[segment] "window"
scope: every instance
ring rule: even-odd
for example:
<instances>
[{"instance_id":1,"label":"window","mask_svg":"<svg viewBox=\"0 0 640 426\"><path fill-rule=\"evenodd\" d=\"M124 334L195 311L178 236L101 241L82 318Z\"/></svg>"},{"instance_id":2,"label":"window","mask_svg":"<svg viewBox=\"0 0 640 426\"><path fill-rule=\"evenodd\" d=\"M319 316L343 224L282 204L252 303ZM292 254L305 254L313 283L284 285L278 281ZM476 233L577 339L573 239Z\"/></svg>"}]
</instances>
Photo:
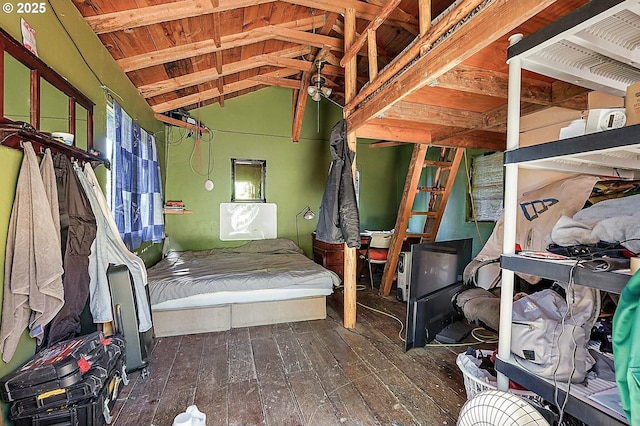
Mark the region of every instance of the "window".
<instances>
[{"instance_id":1,"label":"window","mask_svg":"<svg viewBox=\"0 0 640 426\"><path fill-rule=\"evenodd\" d=\"M266 160L231 159L232 181L232 202L266 202L265 188L266 176Z\"/></svg>"}]
</instances>

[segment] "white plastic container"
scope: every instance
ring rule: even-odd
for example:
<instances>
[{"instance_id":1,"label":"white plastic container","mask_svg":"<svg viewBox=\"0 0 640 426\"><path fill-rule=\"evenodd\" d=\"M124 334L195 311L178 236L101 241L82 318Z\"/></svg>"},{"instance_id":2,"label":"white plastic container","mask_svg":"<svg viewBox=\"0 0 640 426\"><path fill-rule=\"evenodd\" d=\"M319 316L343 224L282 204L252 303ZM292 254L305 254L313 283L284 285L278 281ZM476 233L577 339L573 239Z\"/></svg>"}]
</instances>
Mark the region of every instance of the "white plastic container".
<instances>
[{"instance_id":1,"label":"white plastic container","mask_svg":"<svg viewBox=\"0 0 640 426\"><path fill-rule=\"evenodd\" d=\"M586 130L586 119L578 119L572 121L567 127L563 127L560 131L559 139L565 139L578 136L584 135Z\"/></svg>"},{"instance_id":2,"label":"white plastic container","mask_svg":"<svg viewBox=\"0 0 640 426\"><path fill-rule=\"evenodd\" d=\"M63 132L53 132L52 134L52 138L60 141L67 145L72 146L74 142L74 134L67 133Z\"/></svg>"}]
</instances>

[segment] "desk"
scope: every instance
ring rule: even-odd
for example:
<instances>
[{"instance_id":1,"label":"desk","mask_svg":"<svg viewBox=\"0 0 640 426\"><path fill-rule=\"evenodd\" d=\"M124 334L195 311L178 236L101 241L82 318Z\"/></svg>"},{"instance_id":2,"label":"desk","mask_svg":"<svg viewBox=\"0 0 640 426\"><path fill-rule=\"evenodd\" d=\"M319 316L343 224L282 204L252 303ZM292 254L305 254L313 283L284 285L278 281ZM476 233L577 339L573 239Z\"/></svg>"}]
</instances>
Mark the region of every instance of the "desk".
<instances>
[{"instance_id":1,"label":"desk","mask_svg":"<svg viewBox=\"0 0 640 426\"><path fill-rule=\"evenodd\" d=\"M316 232L312 233L313 243L313 261L334 272L339 275L340 281L344 281L344 243L335 244L323 242L316 239ZM361 245L364 249L368 245L371 238L369 234L360 234Z\"/></svg>"}]
</instances>

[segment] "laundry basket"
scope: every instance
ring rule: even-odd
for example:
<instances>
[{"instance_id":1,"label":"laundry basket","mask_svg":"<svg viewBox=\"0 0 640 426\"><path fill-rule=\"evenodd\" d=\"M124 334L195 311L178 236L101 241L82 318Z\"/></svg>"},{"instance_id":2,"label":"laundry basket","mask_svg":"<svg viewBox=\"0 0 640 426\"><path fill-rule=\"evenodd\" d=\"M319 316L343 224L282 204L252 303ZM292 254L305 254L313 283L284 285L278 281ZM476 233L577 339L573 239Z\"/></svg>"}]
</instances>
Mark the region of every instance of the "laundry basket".
<instances>
[{"instance_id":1,"label":"laundry basket","mask_svg":"<svg viewBox=\"0 0 640 426\"><path fill-rule=\"evenodd\" d=\"M456 359L456 363L463 374L463 377L466 394L468 400L481 391L492 389L497 389L497 386L481 378L474 375L467 367L467 365L461 357L468 357L467 353L460 353ZM544 400L538 395L531 391L516 389L509 389L510 393L524 397L541 404ZM481 350L483 358L491 355L493 351Z\"/></svg>"}]
</instances>

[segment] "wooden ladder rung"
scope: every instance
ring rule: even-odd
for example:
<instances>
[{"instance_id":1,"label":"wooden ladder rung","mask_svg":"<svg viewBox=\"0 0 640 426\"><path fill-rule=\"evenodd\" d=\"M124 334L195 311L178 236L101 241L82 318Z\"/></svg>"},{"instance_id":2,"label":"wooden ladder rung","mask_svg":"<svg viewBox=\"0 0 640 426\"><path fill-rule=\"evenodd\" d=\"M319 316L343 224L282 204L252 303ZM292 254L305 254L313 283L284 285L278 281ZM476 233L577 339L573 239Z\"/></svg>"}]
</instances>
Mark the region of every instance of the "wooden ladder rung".
<instances>
[{"instance_id":1,"label":"wooden ladder rung","mask_svg":"<svg viewBox=\"0 0 640 426\"><path fill-rule=\"evenodd\" d=\"M454 163L446 161L426 160L424 163L423 168L426 167L435 167L446 168L450 168L453 164Z\"/></svg>"},{"instance_id":2,"label":"wooden ladder rung","mask_svg":"<svg viewBox=\"0 0 640 426\"><path fill-rule=\"evenodd\" d=\"M435 211L412 211L411 214L411 216L420 216L437 217L439 212Z\"/></svg>"},{"instance_id":3,"label":"wooden ladder rung","mask_svg":"<svg viewBox=\"0 0 640 426\"><path fill-rule=\"evenodd\" d=\"M424 238L428 237L432 235L431 233L406 233L405 239L410 238Z\"/></svg>"},{"instance_id":4,"label":"wooden ladder rung","mask_svg":"<svg viewBox=\"0 0 640 426\"><path fill-rule=\"evenodd\" d=\"M425 192L440 193L444 193L446 190L446 188L442 187L433 187L419 186L416 190L419 192Z\"/></svg>"}]
</instances>

